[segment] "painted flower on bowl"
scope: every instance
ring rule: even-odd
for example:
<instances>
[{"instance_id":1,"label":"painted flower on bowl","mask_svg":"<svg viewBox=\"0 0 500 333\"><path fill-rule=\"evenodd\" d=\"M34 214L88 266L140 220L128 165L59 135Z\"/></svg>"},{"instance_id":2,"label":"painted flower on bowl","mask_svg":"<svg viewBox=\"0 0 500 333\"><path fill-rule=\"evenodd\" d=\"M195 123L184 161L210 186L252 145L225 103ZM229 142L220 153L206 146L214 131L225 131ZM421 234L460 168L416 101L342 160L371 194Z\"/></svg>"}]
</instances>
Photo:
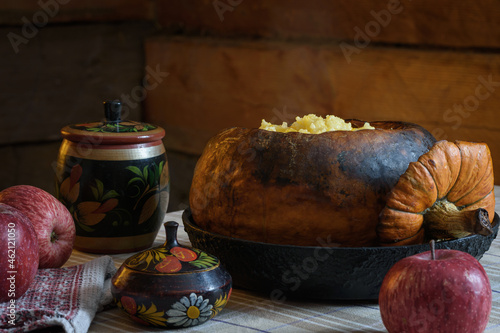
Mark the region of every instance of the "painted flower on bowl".
<instances>
[{"instance_id":1,"label":"painted flower on bowl","mask_svg":"<svg viewBox=\"0 0 500 333\"><path fill-rule=\"evenodd\" d=\"M191 293L189 297L184 296L177 302L173 304L171 309L167 311L168 320L167 322L172 324L177 327L188 327L197 325L203 323L212 317L212 305L208 304L209 300L195 294L196 293Z\"/></svg>"},{"instance_id":2,"label":"painted flower on bowl","mask_svg":"<svg viewBox=\"0 0 500 333\"><path fill-rule=\"evenodd\" d=\"M180 261L174 256L167 256L159 263L155 266L156 271L163 273L174 273L179 271L182 269L182 265Z\"/></svg>"},{"instance_id":3,"label":"painted flower on bowl","mask_svg":"<svg viewBox=\"0 0 500 333\"><path fill-rule=\"evenodd\" d=\"M131 315L134 315L137 311L137 305L135 301L132 297L126 296L124 296L120 298L121 305L125 311Z\"/></svg>"},{"instance_id":4,"label":"painted flower on bowl","mask_svg":"<svg viewBox=\"0 0 500 333\"><path fill-rule=\"evenodd\" d=\"M142 304L138 306L134 298L127 296L122 296L119 301L115 299L117 306L125 311L129 315L131 319L140 324L148 326L165 327L167 319L165 319L165 311L159 311L153 302L149 308Z\"/></svg>"}]
</instances>

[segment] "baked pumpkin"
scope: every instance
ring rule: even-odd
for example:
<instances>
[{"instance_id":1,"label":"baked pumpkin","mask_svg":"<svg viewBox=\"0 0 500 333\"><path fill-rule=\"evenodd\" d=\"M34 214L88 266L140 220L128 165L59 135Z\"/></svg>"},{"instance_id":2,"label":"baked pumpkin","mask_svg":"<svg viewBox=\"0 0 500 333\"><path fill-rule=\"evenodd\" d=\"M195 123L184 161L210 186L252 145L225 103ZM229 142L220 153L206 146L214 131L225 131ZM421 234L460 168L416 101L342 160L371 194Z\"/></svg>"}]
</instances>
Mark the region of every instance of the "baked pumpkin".
<instances>
[{"instance_id":1,"label":"baked pumpkin","mask_svg":"<svg viewBox=\"0 0 500 333\"><path fill-rule=\"evenodd\" d=\"M488 146L484 143L439 141L426 153L421 156L417 162L410 163L407 170L389 194L385 206L380 215L380 220L377 229L380 242L385 245L398 245L422 243L428 239L444 239L459 238L476 233L487 234L491 232L491 223L494 217L495 200L494 195L494 181L492 161Z\"/></svg>"},{"instance_id":2,"label":"baked pumpkin","mask_svg":"<svg viewBox=\"0 0 500 333\"><path fill-rule=\"evenodd\" d=\"M194 221L205 230L232 237L277 244L307 245L370 246L377 244L376 228L379 214L384 206L387 193L391 190L410 163L426 152L436 141L430 133L420 126L408 123L379 121L369 123L376 129L352 131L331 131L319 134L310 134L298 132L281 133L261 129L231 128L224 130L209 140L195 168L190 193L190 207ZM364 121L348 120L356 128L364 126Z\"/></svg>"}]
</instances>

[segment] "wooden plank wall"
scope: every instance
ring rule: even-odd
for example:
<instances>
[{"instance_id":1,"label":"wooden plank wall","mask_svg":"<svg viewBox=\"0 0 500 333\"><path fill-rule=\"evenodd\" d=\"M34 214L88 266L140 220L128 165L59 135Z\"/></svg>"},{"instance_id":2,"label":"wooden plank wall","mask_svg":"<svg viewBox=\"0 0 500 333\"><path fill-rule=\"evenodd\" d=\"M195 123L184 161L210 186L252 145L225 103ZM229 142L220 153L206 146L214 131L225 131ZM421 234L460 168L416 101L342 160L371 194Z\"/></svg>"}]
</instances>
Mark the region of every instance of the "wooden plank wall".
<instances>
[{"instance_id":1,"label":"wooden plank wall","mask_svg":"<svg viewBox=\"0 0 500 333\"><path fill-rule=\"evenodd\" d=\"M400 120L420 123L439 139L481 141L489 143L496 168L496 184L500 183L500 2L492 0L467 1L436 5L433 1L318 0L314 1L214 0L194 1L159 1L157 19L164 29L162 34L148 38L146 42L146 63L152 67L157 66L170 75L145 99L146 118L167 128L166 144L168 149L199 154L208 139L223 128L233 126L258 127L262 118L279 122L293 120L295 116L311 113L369 120Z\"/></svg>"},{"instance_id":2,"label":"wooden plank wall","mask_svg":"<svg viewBox=\"0 0 500 333\"><path fill-rule=\"evenodd\" d=\"M143 82L145 65L143 43L146 37L156 31L149 2L138 0L114 1L10 0L0 2L0 67L1 71L0 90L0 154L2 158L0 177L0 189L19 184L28 184L40 187L54 193L54 168L60 143L60 129L67 124L103 119L102 101L129 93ZM142 103L137 103L127 108L129 118L138 119L142 117Z\"/></svg>"},{"instance_id":3,"label":"wooden plank wall","mask_svg":"<svg viewBox=\"0 0 500 333\"><path fill-rule=\"evenodd\" d=\"M55 23L94 22L112 22L138 20L152 20L155 15L155 2L147 0L87 0L83 1L61 0L42 0L38 1L22 0L3 0L0 4L0 23L3 25L22 25L27 21L36 24L39 28L47 24L51 25Z\"/></svg>"}]
</instances>

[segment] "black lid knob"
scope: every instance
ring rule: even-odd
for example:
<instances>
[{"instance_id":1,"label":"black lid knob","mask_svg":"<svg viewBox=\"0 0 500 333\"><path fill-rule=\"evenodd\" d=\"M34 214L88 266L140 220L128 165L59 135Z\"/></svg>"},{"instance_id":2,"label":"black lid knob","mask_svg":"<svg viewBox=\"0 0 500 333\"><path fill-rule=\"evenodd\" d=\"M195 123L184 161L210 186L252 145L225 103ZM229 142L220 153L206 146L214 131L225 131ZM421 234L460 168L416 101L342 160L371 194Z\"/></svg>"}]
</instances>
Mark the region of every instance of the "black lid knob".
<instances>
[{"instance_id":1,"label":"black lid knob","mask_svg":"<svg viewBox=\"0 0 500 333\"><path fill-rule=\"evenodd\" d=\"M179 246L178 242L177 241L177 232L179 224L177 222L173 221L169 221L164 223L165 230L166 234L166 243L165 241L164 246L168 249Z\"/></svg>"},{"instance_id":2,"label":"black lid knob","mask_svg":"<svg viewBox=\"0 0 500 333\"><path fill-rule=\"evenodd\" d=\"M104 104L106 122L120 122L121 120L121 113L122 105L120 101L118 100L114 100L110 101L105 101Z\"/></svg>"}]
</instances>

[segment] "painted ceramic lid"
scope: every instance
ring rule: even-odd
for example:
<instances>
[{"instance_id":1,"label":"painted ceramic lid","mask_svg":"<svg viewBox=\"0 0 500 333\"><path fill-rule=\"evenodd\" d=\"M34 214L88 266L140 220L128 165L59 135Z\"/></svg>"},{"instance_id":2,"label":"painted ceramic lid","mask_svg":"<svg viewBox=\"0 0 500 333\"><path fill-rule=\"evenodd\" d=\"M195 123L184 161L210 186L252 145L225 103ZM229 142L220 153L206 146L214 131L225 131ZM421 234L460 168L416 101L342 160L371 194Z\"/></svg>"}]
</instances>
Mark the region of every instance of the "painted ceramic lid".
<instances>
[{"instance_id":1,"label":"painted ceramic lid","mask_svg":"<svg viewBox=\"0 0 500 333\"><path fill-rule=\"evenodd\" d=\"M83 142L96 145L119 144L131 144L152 142L160 140L164 137L165 133L164 129L158 126L146 123L121 119L122 107L121 102L117 100L104 102L105 120L100 122L76 124L65 126L61 131L63 138L75 142Z\"/></svg>"},{"instance_id":2,"label":"painted ceramic lid","mask_svg":"<svg viewBox=\"0 0 500 333\"><path fill-rule=\"evenodd\" d=\"M164 223L167 238L166 242L161 246L149 249L131 256L122 264L131 269L145 273L165 275L166 274L181 274L202 272L211 270L220 266L220 262L217 257L197 249L181 246L177 241L177 233L178 223L173 221Z\"/></svg>"}]
</instances>

